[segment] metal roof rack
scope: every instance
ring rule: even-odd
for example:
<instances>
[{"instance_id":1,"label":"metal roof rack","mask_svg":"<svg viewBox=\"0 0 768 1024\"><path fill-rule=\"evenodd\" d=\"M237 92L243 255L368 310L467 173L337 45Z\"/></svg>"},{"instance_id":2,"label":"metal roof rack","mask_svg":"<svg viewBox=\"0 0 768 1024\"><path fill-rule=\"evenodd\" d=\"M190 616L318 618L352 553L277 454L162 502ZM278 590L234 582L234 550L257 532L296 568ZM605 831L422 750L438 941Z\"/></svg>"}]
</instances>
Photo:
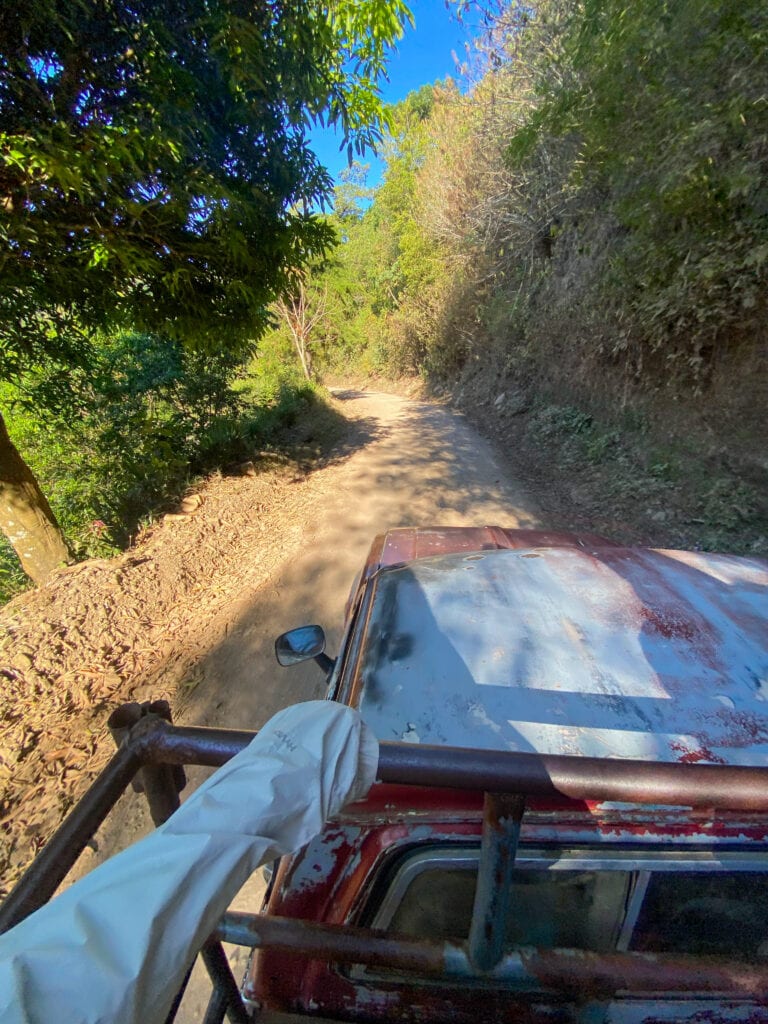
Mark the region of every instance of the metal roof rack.
<instances>
[{"instance_id":1,"label":"metal roof rack","mask_svg":"<svg viewBox=\"0 0 768 1024\"><path fill-rule=\"evenodd\" d=\"M481 855L472 924L467 945L397 939L373 931L285 919L228 913L201 951L214 987L206 1020L250 1021L221 945L221 940L252 946L268 946L339 962L381 965L441 978L480 978L502 984L534 979L537 984L572 993L582 986L593 993L715 991L732 996L754 996L768 991L768 967L725 962L703 964L695 958L626 953L605 955L573 950L529 950L503 954L503 926L508 909L509 883L527 797L559 797L575 800L609 801L768 813L768 767L665 763L481 750L381 742L378 777L381 782L474 790L485 792ZM0 932L10 929L50 899L114 804L131 783L145 793L155 825L162 823L179 805L179 794L185 783L182 764L220 767L252 741L256 732L172 726L167 702L122 705L110 718L110 728L118 745L118 750L0 907Z\"/></svg>"}]
</instances>

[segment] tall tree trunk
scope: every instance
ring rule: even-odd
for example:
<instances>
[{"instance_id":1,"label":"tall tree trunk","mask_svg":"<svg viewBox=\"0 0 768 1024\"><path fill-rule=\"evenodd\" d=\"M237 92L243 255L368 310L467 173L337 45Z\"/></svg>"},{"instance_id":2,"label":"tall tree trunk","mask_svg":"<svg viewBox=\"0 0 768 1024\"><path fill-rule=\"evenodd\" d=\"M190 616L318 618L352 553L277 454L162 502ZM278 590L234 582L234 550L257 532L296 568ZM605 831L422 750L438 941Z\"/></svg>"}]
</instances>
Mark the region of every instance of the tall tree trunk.
<instances>
[{"instance_id":1,"label":"tall tree trunk","mask_svg":"<svg viewBox=\"0 0 768 1024\"><path fill-rule=\"evenodd\" d=\"M0 413L0 529L5 534L19 557L24 572L36 583L42 583L52 571L70 560L70 554L54 515L34 476L11 441Z\"/></svg>"}]
</instances>

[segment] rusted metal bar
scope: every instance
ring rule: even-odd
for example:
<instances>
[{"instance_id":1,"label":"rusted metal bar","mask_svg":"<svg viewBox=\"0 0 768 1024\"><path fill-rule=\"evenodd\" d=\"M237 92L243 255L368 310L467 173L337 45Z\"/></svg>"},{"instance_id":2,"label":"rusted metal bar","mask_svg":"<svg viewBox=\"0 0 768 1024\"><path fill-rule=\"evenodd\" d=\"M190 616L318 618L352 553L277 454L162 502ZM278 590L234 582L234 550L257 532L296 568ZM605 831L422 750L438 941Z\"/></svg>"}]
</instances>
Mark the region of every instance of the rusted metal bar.
<instances>
[{"instance_id":1,"label":"rusted metal bar","mask_svg":"<svg viewBox=\"0 0 768 1024\"><path fill-rule=\"evenodd\" d=\"M641 953L599 954L573 949L523 949L506 955L492 971L482 974L473 969L465 945L408 940L345 925L330 925L294 919L229 912L225 914L216 934L223 941L254 947L280 949L291 954L330 961L379 966L448 980L479 978L520 987L547 988L584 997L612 995L620 991L637 993L706 992L765 1000L768 989L768 966L747 965L715 958L689 958Z\"/></svg>"},{"instance_id":2,"label":"rusted metal bar","mask_svg":"<svg viewBox=\"0 0 768 1024\"><path fill-rule=\"evenodd\" d=\"M225 1018L227 1007L227 1002L226 997L221 989L214 987L211 993L202 1024L222 1024Z\"/></svg>"},{"instance_id":3,"label":"rusted metal bar","mask_svg":"<svg viewBox=\"0 0 768 1024\"><path fill-rule=\"evenodd\" d=\"M186 991L196 961L196 957L187 970L183 980L176 994L167 1014L163 1024L174 1024L178 1011Z\"/></svg>"},{"instance_id":4,"label":"rusted metal bar","mask_svg":"<svg viewBox=\"0 0 768 1024\"><path fill-rule=\"evenodd\" d=\"M768 812L768 768L711 764L691 764L596 758L491 750L480 750L420 744L381 742L377 778L383 782L498 792L512 792L527 796L564 797L574 800L607 801L723 809L747 812ZM257 734L245 731L168 726L161 722L152 734L144 740L144 757L155 763L221 765L245 747Z\"/></svg>"},{"instance_id":5,"label":"rusted metal bar","mask_svg":"<svg viewBox=\"0 0 768 1024\"><path fill-rule=\"evenodd\" d=\"M503 956L511 896L511 881L525 804L524 798L517 795L486 793L484 797L483 824L480 857L468 945L470 962L478 972L489 972L500 962Z\"/></svg>"},{"instance_id":6,"label":"rusted metal bar","mask_svg":"<svg viewBox=\"0 0 768 1024\"><path fill-rule=\"evenodd\" d=\"M220 988L214 987L211 993L202 1024L223 1024L227 1008L227 1001L225 995Z\"/></svg>"},{"instance_id":7,"label":"rusted metal bar","mask_svg":"<svg viewBox=\"0 0 768 1024\"><path fill-rule=\"evenodd\" d=\"M387 742L380 744L378 778L383 781L418 785L500 792L515 792L526 796L561 797L579 801L612 801L644 804L726 809L745 812L768 812L768 767L670 763L458 748Z\"/></svg>"},{"instance_id":8,"label":"rusted metal bar","mask_svg":"<svg viewBox=\"0 0 768 1024\"><path fill-rule=\"evenodd\" d=\"M251 1024L250 1018L247 1012L220 940L214 936L206 941L201 950L201 955L214 988L214 997L217 992L221 992L226 1008L226 1014L231 1024ZM214 1001L213 997L208 1009Z\"/></svg>"},{"instance_id":9,"label":"rusted metal bar","mask_svg":"<svg viewBox=\"0 0 768 1024\"><path fill-rule=\"evenodd\" d=\"M479 750L400 743L380 743L378 778L384 782L499 792L515 792L525 796L564 797L575 800L611 801L726 809L745 812L768 812L768 768L632 761ZM219 767L245 747L257 735L253 732L171 726L158 717L144 717L131 729L129 738L64 821L0 908L0 932L6 930L43 905L52 895L139 767L149 764L198 764Z\"/></svg>"},{"instance_id":10,"label":"rusted metal bar","mask_svg":"<svg viewBox=\"0 0 768 1024\"><path fill-rule=\"evenodd\" d=\"M246 747L258 734L252 731L190 727L169 726L162 722L157 722L151 731L140 738L141 752L144 763L193 764L211 767L220 767Z\"/></svg>"},{"instance_id":11,"label":"rusted metal bar","mask_svg":"<svg viewBox=\"0 0 768 1024\"><path fill-rule=\"evenodd\" d=\"M91 837L102 823L118 798L127 787L141 763L141 752L131 743L119 749L41 851L0 907L0 933L5 932L44 904L50 899L73 865Z\"/></svg>"},{"instance_id":12,"label":"rusted metal bar","mask_svg":"<svg viewBox=\"0 0 768 1024\"><path fill-rule=\"evenodd\" d=\"M141 768L132 784L134 789L145 794L153 823L158 826L168 819L180 806L179 795L187 783L183 767L179 765L148 763ZM170 704L164 700L150 702L131 702L124 704L114 711L108 720L108 727L117 746L129 741L132 730L145 718L157 718L172 725Z\"/></svg>"},{"instance_id":13,"label":"rusted metal bar","mask_svg":"<svg viewBox=\"0 0 768 1024\"><path fill-rule=\"evenodd\" d=\"M142 716L141 705L136 702L126 702L111 713L107 721L108 728L116 747L120 748L127 739L133 726L137 723ZM130 785L133 791L139 793L143 793L143 785L141 779L141 773L137 772Z\"/></svg>"},{"instance_id":14,"label":"rusted metal bar","mask_svg":"<svg viewBox=\"0 0 768 1024\"><path fill-rule=\"evenodd\" d=\"M416 972L432 976L441 976L446 970L446 949L454 949L460 954L459 947L434 942L410 941L387 936L384 932L337 925L324 925L309 921L234 912L226 912L215 934L222 941L244 946L277 949L290 953L313 956L324 960L364 964Z\"/></svg>"}]
</instances>

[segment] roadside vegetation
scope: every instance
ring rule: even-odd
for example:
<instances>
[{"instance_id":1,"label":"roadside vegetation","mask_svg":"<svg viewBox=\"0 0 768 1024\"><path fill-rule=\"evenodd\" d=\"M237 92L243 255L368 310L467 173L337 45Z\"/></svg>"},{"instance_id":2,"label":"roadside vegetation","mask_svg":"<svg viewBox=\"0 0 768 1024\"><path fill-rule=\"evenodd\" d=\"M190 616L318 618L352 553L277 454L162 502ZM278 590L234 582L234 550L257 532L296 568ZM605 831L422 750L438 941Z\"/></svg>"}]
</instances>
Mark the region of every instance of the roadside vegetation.
<instances>
[{"instance_id":1,"label":"roadside vegetation","mask_svg":"<svg viewBox=\"0 0 768 1024\"><path fill-rule=\"evenodd\" d=\"M324 377L414 377L464 409L515 452L524 448L549 477L578 477L616 522L638 517L637 535L649 542L768 552L768 472L763 431L768 389L766 321L768 129L768 9L761 3L543 0L530 4L459 0L457 13L480 7L487 30L457 78L424 86L388 112L381 107L376 81L409 13L401 0L323 5L324 33L314 34L314 9L287 10L263 26L241 19L233 5L189 2L181 7L116 5L106 17L39 3L0 19L3 238L6 245L0 311L0 490L7 541L0 539L0 602L68 560L116 553L154 515L169 508L198 474L248 461L320 398L315 383ZM335 189L307 141L312 120L336 122L349 143L350 167ZM382 182L370 188L363 158L374 143L387 162ZM229 110L225 138L219 131L222 108Z\"/></svg>"},{"instance_id":2,"label":"roadside vegetation","mask_svg":"<svg viewBox=\"0 0 768 1024\"><path fill-rule=\"evenodd\" d=\"M298 418L311 419L324 404L322 389L304 379L295 363L275 354L250 359L247 363L185 350L182 346L150 335L127 333L99 339L87 370L70 373L55 403L46 397L47 416L39 417L40 393L60 388L55 375L40 371L22 387L0 383L0 397L8 429L43 489L75 559L115 556L158 514L173 510L187 489L199 477L215 469L236 469L286 442ZM9 543L0 535L0 604L30 586Z\"/></svg>"},{"instance_id":3,"label":"roadside vegetation","mask_svg":"<svg viewBox=\"0 0 768 1024\"><path fill-rule=\"evenodd\" d=\"M321 259L335 244L333 228L314 211L330 198L333 183L309 144L313 124L335 124L350 153L362 154L379 139L387 120L378 88L390 50L411 15L403 0L347 0L245 9L231 0L70 5L35 1L0 14L0 272L0 529L8 541L0 549L0 598L17 589L22 573L38 584L75 557L113 550L157 502L174 494L193 473L237 457L295 411L309 391L286 378L275 386L246 369L271 321L270 308L313 260Z\"/></svg>"},{"instance_id":4,"label":"roadside vegetation","mask_svg":"<svg viewBox=\"0 0 768 1024\"><path fill-rule=\"evenodd\" d=\"M310 275L306 288L319 312L310 343L316 365L328 372L421 376L512 446L527 445L533 462L543 457L551 474L594 475L593 467L606 467L602 502L629 510L616 493L641 489L636 503L647 540L768 553L768 481L764 413L768 400L766 305L768 265L768 99L768 9L756 0L697 2L539 0L532 4L483 4L489 28L460 86L449 81L422 88L394 109L392 130L385 139L386 171L378 189L366 190L363 164L358 164L338 192L334 225L342 245Z\"/></svg>"},{"instance_id":5,"label":"roadside vegetation","mask_svg":"<svg viewBox=\"0 0 768 1024\"><path fill-rule=\"evenodd\" d=\"M419 377L433 395L456 404L501 440L521 480L538 484L543 521L636 542L768 554L766 277L768 273L768 6L761 0L454 0L457 11L480 6L487 32L457 79L426 85L387 112L376 85L410 12L402 0L337 0L244 6L231 0L141 0L69 4L32 0L0 11L0 531L0 604L34 582L51 582L3 611L11 625L1 637L0 889L18 876L107 757L102 713L120 699L158 695L157 683L190 677L198 651L222 640L206 628L244 589L263 585L289 519L307 516L304 463L340 429L318 380ZM336 188L311 150L310 130L317 123L335 123L349 147L350 168ZM376 143L387 165L375 189L367 181L365 154ZM287 441L295 451L252 482L260 459ZM178 504L181 511L142 533L138 549L111 561L143 528ZM214 476L205 499L189 493L206 473ZM184 498L200 500L200 515L185 512ZM262 539L262 561L242 558ZM56 575L65 561L96 559Z\"/></svg>"}]
</instances>

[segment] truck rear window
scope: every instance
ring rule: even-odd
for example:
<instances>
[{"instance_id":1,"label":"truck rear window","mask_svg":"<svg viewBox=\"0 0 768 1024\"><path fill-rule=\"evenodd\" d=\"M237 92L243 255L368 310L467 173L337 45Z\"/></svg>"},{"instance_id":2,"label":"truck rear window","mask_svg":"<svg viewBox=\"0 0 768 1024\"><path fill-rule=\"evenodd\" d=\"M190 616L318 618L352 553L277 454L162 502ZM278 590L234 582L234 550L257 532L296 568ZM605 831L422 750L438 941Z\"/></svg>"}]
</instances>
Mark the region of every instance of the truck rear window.
<instances>
[{"instance_id":1,"label":"truck rear window","mask_svg":"<svg viewBox=\"0 0 768 1024\"><path fill-rule=\"evenodd\" d=\"M670 874L652 874L639 913L630 948L639 951L701 955L722 955L751 962L768 962L768 874L744 872L736 874L687 872Z\"/></svg>"},{"instance_id":2,"label":"truck rear window","mask_svg":"<svg viewBox=\"0 0 768 1024\"><path fill-rule=\"evenodd\" d=\"M629 870L603 857L592 868L582 858L578 869L564 869L554 861L538 868L534 863L514 870L506 938L508 951L522 946L573 948L603 953L621 950L679 954L723 956L755 963L768 961L768 871L762 870L693 870L671 871L667 866ZM463 941L469 935L477 869L477 858L449 856L441 863L439 850L426 854L422 851L403 860L374 918L373 925L408 937Z\"/></svg>"},{"instance_id":3,"label":"truck rear window","mask_svg":"<svg viewBox=\"0 0 768 1024\"><path fill-rule=\"evenodd\" d=\"M614 949L630 886L630 874L626 872L552 872L544 870L522 870L514 873L512 884L512 913L507 922L507 947L532 946L577 948L605 952ZM461 940L468 936L471 919L475 885L475 875L465 871L434 869L419 874L412 882L395 912L390 924L391 931L409 936Z\"/></svg>"}]
</instances>

